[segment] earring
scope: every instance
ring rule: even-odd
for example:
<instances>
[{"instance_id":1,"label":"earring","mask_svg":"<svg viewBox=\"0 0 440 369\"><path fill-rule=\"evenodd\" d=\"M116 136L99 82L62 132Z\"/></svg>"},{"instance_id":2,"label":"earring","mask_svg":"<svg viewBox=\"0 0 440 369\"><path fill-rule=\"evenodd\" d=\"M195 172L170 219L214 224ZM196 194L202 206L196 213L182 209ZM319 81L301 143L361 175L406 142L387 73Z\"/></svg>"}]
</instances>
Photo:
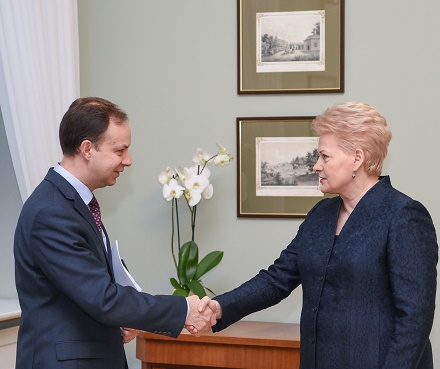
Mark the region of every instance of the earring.
<instances>
[{"instance_id":1,"label":"earring","mask_svg":"<svg viewBox=\"0 0 440 369\"><path fill-rule=\"evenodd\" d=\"M353 170L352 178L355 178L356 176L356 172L354 171Z\"/></svg>"}]
</instances>

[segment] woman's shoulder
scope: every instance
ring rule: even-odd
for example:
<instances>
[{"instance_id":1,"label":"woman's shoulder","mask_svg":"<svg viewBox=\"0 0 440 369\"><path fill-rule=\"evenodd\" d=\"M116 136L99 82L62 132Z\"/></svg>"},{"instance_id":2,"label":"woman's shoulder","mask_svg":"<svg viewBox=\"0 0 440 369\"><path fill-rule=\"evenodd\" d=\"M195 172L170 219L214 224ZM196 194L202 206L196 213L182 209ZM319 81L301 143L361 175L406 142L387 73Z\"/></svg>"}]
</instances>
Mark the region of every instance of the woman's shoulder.
<instances>
[{"instance_id":1,"label":"woman's shoulder","mask_svg":"<svg viewBox=\"0 0 440 369\"><path fill-rule=\"evenodd\" d=\"M384 176L386 177L381 178L379 182L380 187L380 191L395 204L399 204L414 203L412 202L418 203L418 201L412 198L412 197L405 193L395 188L391 183L390 177L388 176Z\"/></svg>"},{"instance_id":2,"label":"woman's shoulder","mask_svg":"<svg viewBox=\"0 0 440 369\"><path fill-rule=\"evenodd\" d=\"M405 193L393 187L388 177L384 187L382 191L382 195L378 197L379 199L378 203L382 209L386 209L390 212L399 216L403 212L408 212L408 214L416 212L419 214L423 214L429 218L431 218L428 210L424 204Z\"/></svg>"}]
</instances>

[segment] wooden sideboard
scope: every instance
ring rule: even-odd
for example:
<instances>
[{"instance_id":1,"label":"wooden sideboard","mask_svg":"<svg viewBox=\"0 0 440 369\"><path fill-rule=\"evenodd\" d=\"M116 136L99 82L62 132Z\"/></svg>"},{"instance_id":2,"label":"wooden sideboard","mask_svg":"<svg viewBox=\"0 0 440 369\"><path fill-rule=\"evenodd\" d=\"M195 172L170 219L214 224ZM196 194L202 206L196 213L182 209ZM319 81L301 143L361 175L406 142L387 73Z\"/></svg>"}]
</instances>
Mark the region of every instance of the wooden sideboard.
<instances>
[{"instance_id":1,"label":"wooden sideboard","mask_svg":"<svg viewBox=\"0 0 440 369\"><path fill-rule=\"evenodd\" d=\"M19 303L17 299L0 299L0 369L11 369L15 368L16 354L16 349L18 329L20 323L21 313Z\"/></svg>"},{"instance_id":2,"label":"wooden sideboard","mask_svg":"<svg viewBox=\"0 0 440 369\"><path fill-rule=\"evenodd\" d=\"M141 332L137 338L136 347L136 357L142 361L142 369L174 369L201 368L205 369L216 368L255 369L299 369L300 343L299 324L241 321L216 334L209 332L199 337L193 337L186 330L176 339L146 332Z\"/></svg>"}]
</instances>

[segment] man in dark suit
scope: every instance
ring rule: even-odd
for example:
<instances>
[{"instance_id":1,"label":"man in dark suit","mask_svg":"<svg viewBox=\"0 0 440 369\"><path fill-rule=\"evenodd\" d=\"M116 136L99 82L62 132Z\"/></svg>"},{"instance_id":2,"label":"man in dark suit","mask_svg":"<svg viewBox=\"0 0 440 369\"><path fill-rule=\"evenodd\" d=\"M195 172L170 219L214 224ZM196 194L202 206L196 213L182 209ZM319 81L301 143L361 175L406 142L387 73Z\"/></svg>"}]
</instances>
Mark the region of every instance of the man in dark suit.
<instances>
[{"instance_id":1,"label":"man in dark suit","mask_svg":"<svg viewBox=\"0 0 440 369\"><path fill-rule=\"evenodd\" d=\"M64 368L121 369L127 367L123 345L135 337L139 329L177 338L185 324L194 326L200 333L216 322L211 310L204 314L197 311L199 297L153 296L115 283L110 256L111 250L108 236L100 220L99 208L91 211L95 189L114 185L119 176L131 163L129 151L131 136L127 115L111 102L98 98L81 98L73 102L61 121L59 135L63 156L62 161L49 171L45 178L25 203L17 224L14 245L16 283L22 314L17 347L17 369L31 368L40 369Z\"/></svg>"}]
</instances>

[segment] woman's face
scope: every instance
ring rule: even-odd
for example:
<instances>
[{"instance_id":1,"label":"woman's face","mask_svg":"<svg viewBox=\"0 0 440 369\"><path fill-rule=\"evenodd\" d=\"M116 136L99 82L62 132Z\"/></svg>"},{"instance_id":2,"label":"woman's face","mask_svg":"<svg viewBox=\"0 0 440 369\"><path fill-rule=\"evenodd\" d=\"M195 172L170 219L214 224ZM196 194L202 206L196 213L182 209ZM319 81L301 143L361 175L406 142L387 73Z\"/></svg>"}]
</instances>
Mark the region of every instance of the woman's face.
<instances>
[{"instance_id":1,"label":"woman's face","mask_svg":"<svg viewBox=\"0 0 440 369\"><path fill-rule=\"evenodd\" d=\"M337 139L334 134L327 133L320 136L318 149L319 155L318 159L313 168L319 175L321 187L321 191L324 193L340 194L348 190L353 180L352 174L353 174L355 163L355 153L350 155L341 150L337 143L338 143Z\"/></svg>"}]
</instances>

